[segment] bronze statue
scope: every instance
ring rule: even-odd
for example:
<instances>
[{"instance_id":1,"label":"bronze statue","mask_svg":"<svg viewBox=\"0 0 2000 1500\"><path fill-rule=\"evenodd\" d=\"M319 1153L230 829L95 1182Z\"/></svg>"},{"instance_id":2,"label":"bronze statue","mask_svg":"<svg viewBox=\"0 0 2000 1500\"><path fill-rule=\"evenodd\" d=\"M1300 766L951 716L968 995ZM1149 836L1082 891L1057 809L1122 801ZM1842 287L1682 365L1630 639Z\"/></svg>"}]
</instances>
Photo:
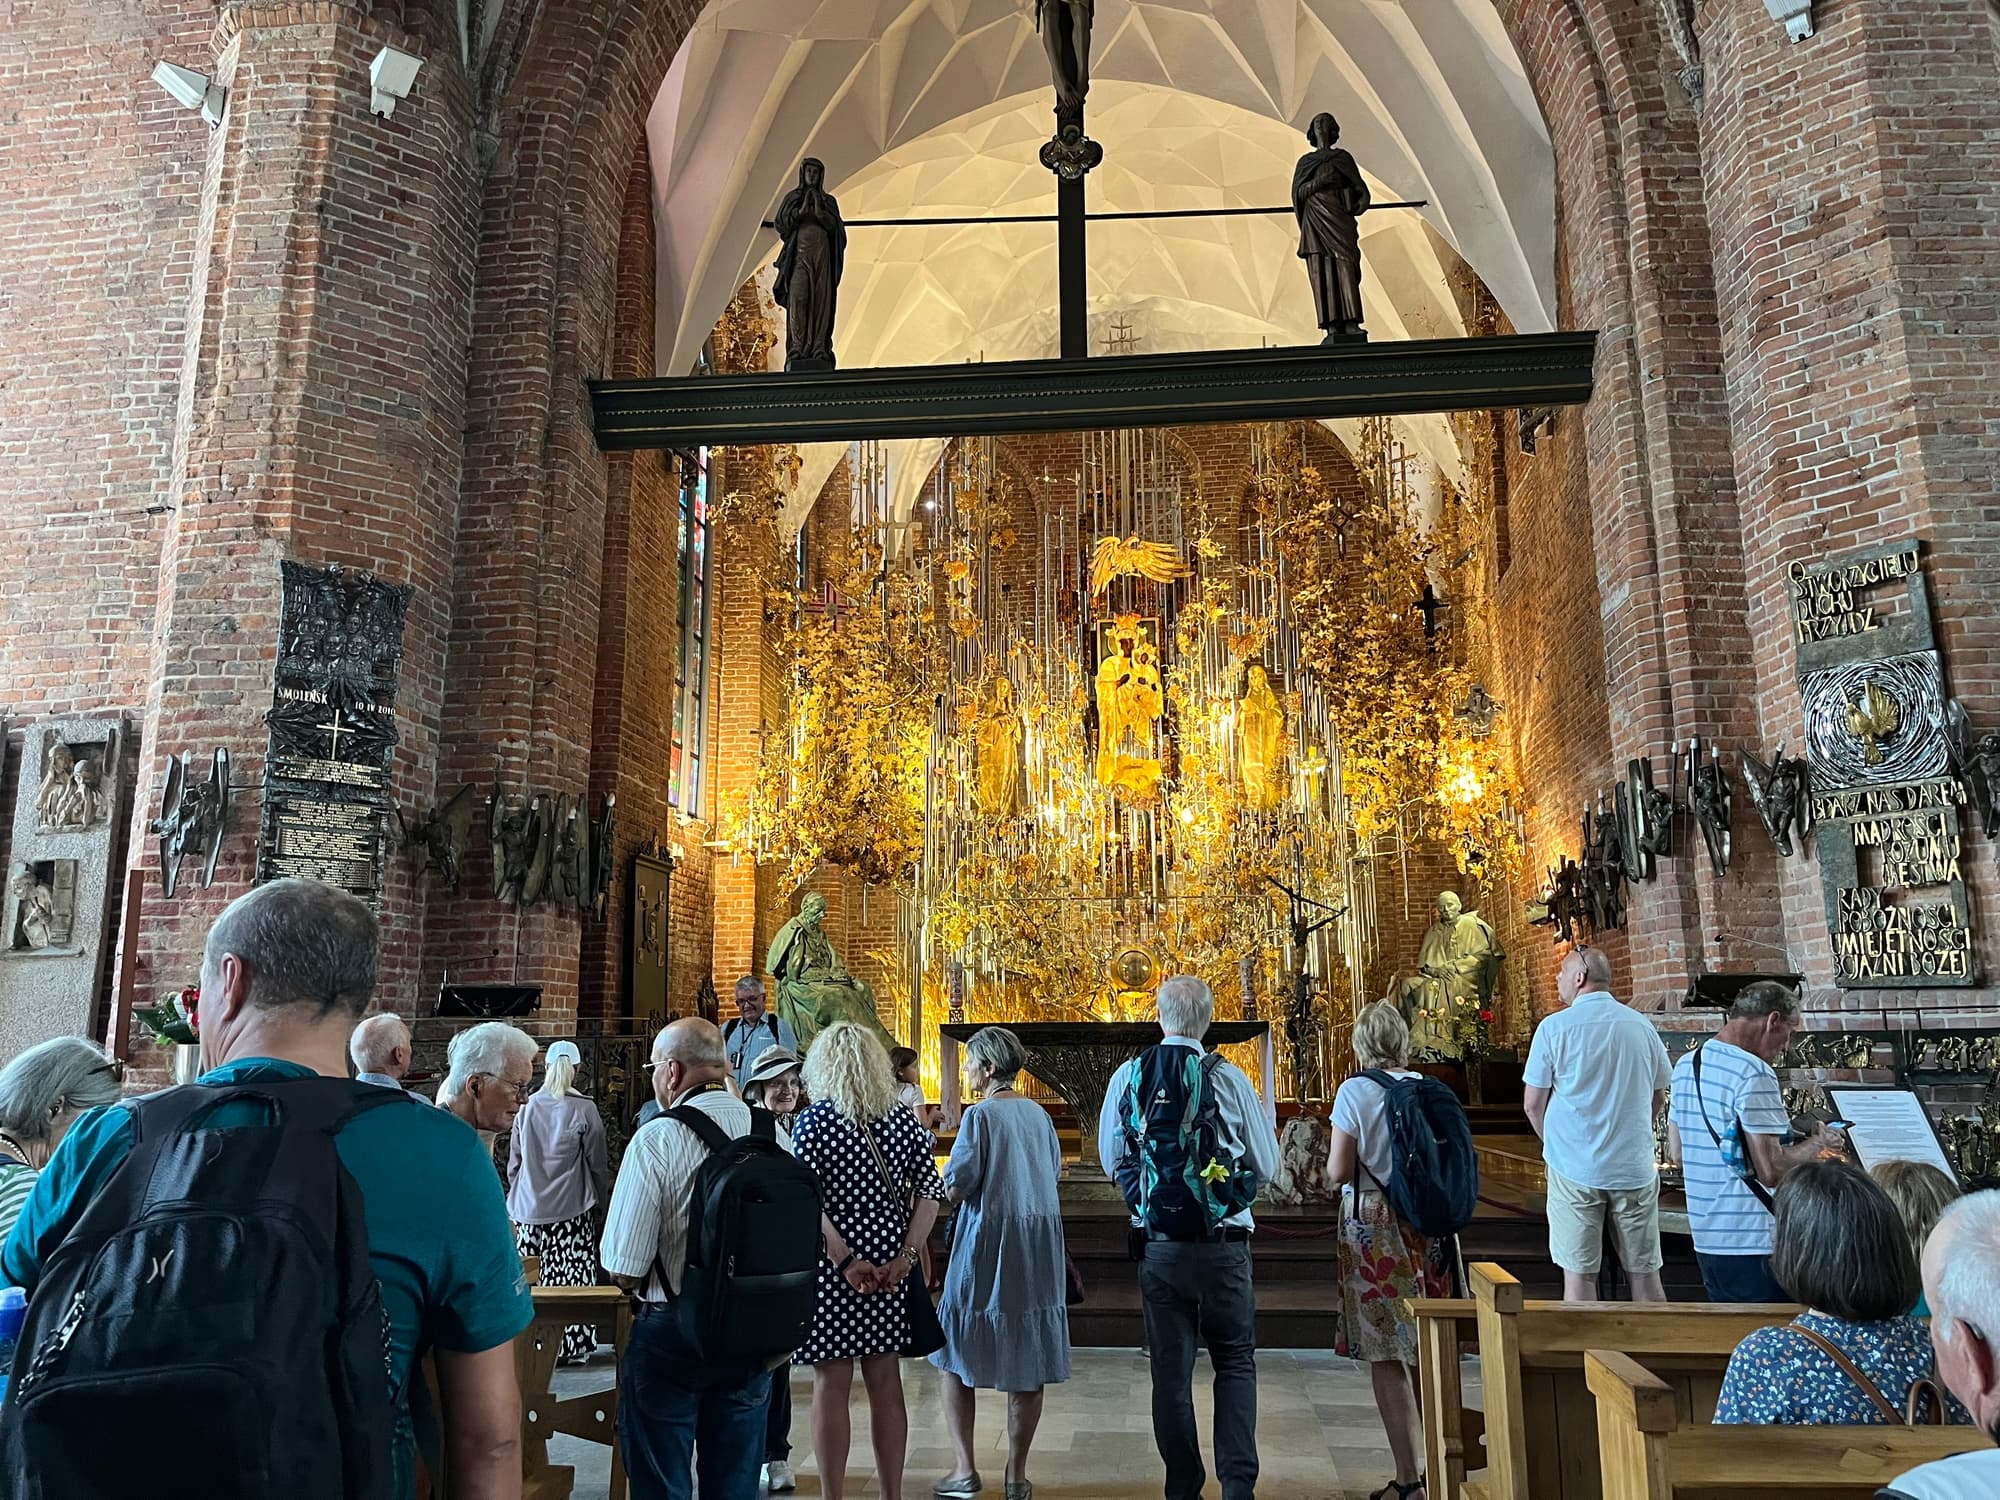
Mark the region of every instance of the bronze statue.
<instances>
[{"instance_id":1,"label":"bronze statue","mask_svg":"<svg viewBox=\"0 0 2000 1500\"><path fill-rule=\"evenodd\" d=\"M847 234L835 197L824 189L824 163L809 157L801 163L800 183L781 203L774 222L784 244L776 265L775 300L787 311L786 372L825 372L837 368L833 345L838 286L843 274Z\"/></svg>"},{"instance_id":2,"label":"bronze statue","mask_svg":"<svg viewBox=\"0 0 2000 1500\"><path fill-rule=\"evenodd\" d=\"M1730 781L1721 763L1719 752L1710 745L1707 757L1703 757L1700 739L1689 740L1684 761L1691 808L1704 836L1714 872L1719 876L1726 873L1732 853L1732 814L1733 794Z\"/></svg>"},{"instance_id":3,"label":"bronze statue","mask_svg":"<svg viewBox=\"0 0 2000 1500\"><path fill-rule=\"evenodd\" d=\"M212 887L230 803L229 753L219 746L214 752L210 780L196 783L190 772L191 751L167 760L160 816L150 822L150 829L160 836L161 877L164 894L170 898L176 893L180 861L191 847L203 857L202 885Z\"/></svg>"},{"instance_id":4,"label":"bronze statue","mask_svg":"<svg viewBox=\"0 0 2000 1500\"><path fill-rule=\"evenodd\" d=\"M1300 228L1299 257L1305 260L1315 299L1318 326L1325 330L1325 345L1344 340L1365 340L1361 291L1362 268L1358 240L1358 217L1369 209L1370 193L1351 154L1335 145L1340 131L1334 116L1323 112L1313 118L1306 136L1315 149L1299 159L1293 177L1292 200Z\"/></svg>"},{"instance_id":5,"label":"bronze statue","mask_svg":"<svg viewBox=\"0 0 2000 1500\"><path fill-rule=\"evenodd\" d=\"M488 799L489 842L493 863L492 881L494 899L521 905L531 856L539 841L538 806L521 806L513 804L497 781Z\"/></svg>"},{"instance_id":6,"label":"bronze statue","mask_svg":"<svg viewBox=\"0 0 2000 1500\"><path fill-rule=\"evenodd\" d=\"M1088 92L1094 0L1035 0L1035 23L1048 57L1059 110L1075 110L1081 107Z\"/></svg>"},{"instance_id":7,"label":"bronze statue","mask_svg":"<svg viewBox=\"0 0 2000 1500\"><path fill-rule=\"evenodd\" d=\"M1803 757L1786 758L1782 743L1772 762L1767 764L1747 748L1741 752L1747 789L1779 855L1789 857L1794 853L1792 835L1795 830L1802 841L1809 828L1810 792L1808 765Z\"/></svg>"},{"instance_id":8,"label":"bronze statue","mask_svg":"<svg viewBox=\"0 0 2000 1500\"><path fill-rule=\"evenodd\" d=\"M839 1021L855 1021L875 1031L886 1049L895 1045L881 1025L871 987L848 972L835 953L824 930L825 899L814 891L804 897L798 914L786 923L774 938L767 955L767 969L775 978L778 1016L790 1023L804 1051L821 1030Z\"/></svg>"},{"instance_id":9,"label":"bronze statue","mask_svg":"<svg viewBox=\"0 0 2000 1500\"><path fill-rule=\"evenodd\" d=\"M1652 878L1655 873L1654 859L1674 854L1674 819L1680 809L1677 784L1678 758L1669 756L1669 784L1664 790L1655 783L1651 757L1643 757L1628 762L1627 779L1630 794L1633 824L1632 833L1635 844L1645 857L1644 878Z\"/></svg>"},{"instance_id":10,"label":"bronze statue","mask_svg":"<svg viewBox=\"0 0 2000 1500\"><path fill-rule=\"evenodd\" d=\"M413 821L405 817L400 807L395 809L404 847L415 852L419 877L433 864L438 869L448 890L456 895L461 889L464 857L469 844L472 823L476 807L473 787L465 785L443 803Z\"/></svg>"},{"instance_id":11,"label":"bronze statue","mask_svg":"<svg viewBox=\"0 0 2000 1500\"><path fill-rule=\"evenodd\" d=\"M602 798L599 816L591 833L591 864L585 909L600 921L604 919L615 865L616 793L605 793Z\"/></svg>"},{"instance_id":12,"label":"bronze statue","mask_svg":"<svg viewBox=\"0 0 2000 1500\"><path fill-rule=\"evenodd\" d=\"M1449 890L1440 892L1436 899L1437 919L1426 932L1420 945L1417 974L1404 982L1400 999L1411 1025L1413 1046L1438 1050L1450 1045L1449 1022L1453 1010L1468 1007L1478 1010L1490 1009L1505 950L1496 932L1476 911L1464 909L1460 896Z\"/></svg>"}]
</instances>

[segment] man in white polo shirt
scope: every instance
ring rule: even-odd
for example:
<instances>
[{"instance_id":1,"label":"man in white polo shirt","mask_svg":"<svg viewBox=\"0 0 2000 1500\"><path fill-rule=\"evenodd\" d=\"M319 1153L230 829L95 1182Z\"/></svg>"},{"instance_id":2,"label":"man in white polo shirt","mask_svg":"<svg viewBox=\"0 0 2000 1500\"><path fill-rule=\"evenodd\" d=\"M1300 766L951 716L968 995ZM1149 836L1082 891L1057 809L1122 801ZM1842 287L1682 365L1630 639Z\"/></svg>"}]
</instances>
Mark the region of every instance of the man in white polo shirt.
<instances>
[{"instance_id":1,"label":"man in white polo shirt","mask_svg":"<svg viewBox=\"0 0 2000 1500\"><path fill-rule=\"evenodd\" d=\"M1686 1052L1672 1071L1668 1153L1682 1165L1694 1247L1710 1302L1780 1303L1792 1300L1770 1271L1775 1225L1771 1197L1787 1172L1833 1144L1821 1129L1803 1141L1791 1142L1790 1122L1773 1065L1789 1044L1799 1017L1798 997L1779 983L1762 981L1747 984L1734 1000L1718 1033Z\"/></svg>"},{"instance_id":2,"label":"man in white polo shirt","mask_svg":"<svg viewBox=\"0 0 2000 1500\"><path fill-rule=\"evenodd\" d=\"M1612 968L1603 950L1578 945L1562 960L1556 987L1567 1007L1545 1018L1535 1031L1524 1073L1526 1114L1544 1144L1551 1257L1563 1272L1565 1301L1595 1301L1605 1224L1609 1218L1619 1261L1629 1278L1633 1300L1663 1301L1654 1122L1666 1103L1671 1073L1665 1049L1653 1025L1610 994Z\"/></svg>"}]
</instances>

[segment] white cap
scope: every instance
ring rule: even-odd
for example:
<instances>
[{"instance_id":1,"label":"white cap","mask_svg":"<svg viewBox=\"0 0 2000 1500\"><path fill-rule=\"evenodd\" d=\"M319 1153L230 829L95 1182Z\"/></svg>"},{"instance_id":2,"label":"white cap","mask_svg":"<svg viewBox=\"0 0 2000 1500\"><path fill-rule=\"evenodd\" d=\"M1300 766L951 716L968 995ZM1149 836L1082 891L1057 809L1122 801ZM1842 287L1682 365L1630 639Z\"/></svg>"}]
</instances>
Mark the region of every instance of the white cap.
<instances>
[{"instance_id":1,"label":"white cap","mask_svg":"<svg viewBox=\"0 0 2000 1500\"><path fill-rule=\"evenodd\" d=\"M565 1058L574 1066L580 1066L580 1052L575 1043L568 1040L560 1040L551 1044L547 1049L545 1055L545 1064L552 1064L560 1058Z\"/></svg>"}]
</instances>

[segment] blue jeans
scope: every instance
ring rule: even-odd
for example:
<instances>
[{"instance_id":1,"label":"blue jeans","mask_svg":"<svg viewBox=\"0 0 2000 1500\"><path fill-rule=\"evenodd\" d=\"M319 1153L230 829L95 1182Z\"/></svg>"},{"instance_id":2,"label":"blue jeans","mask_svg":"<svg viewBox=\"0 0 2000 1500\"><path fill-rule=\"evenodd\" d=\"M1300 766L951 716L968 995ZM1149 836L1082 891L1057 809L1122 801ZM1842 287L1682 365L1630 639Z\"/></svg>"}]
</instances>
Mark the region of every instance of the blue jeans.
<instances>
[{"instance_id":1,"label":"blue jeans","mask_svg":"<svg viewBox=\"0 0 2000 1500\"><path fill-rule=\"evenodd\" d=\"M1775 1280L1771 1270L1771 1257L1767 1255L1714 1255L1697 1252L1697 1258L1708 1299L1715 1303L1787 1303L1794 1300Z\"/></svg>"},{"instance_id":2,"label":"blue jeans","mask_svg":"<svg viewBox=\"0 0 2000 1500\"><path fill-rule=\"evenodd\" d=\"M695 1500L694 1466L698 1458L700 1500L752 1500L757 1493L765 1445L766 1408L770 1379L767 1371L713 1370L677 1330L670 1309L650 1304L639 1309L621 1366L617 1427L632 1500Z\"/></svg>"}]
</instances>

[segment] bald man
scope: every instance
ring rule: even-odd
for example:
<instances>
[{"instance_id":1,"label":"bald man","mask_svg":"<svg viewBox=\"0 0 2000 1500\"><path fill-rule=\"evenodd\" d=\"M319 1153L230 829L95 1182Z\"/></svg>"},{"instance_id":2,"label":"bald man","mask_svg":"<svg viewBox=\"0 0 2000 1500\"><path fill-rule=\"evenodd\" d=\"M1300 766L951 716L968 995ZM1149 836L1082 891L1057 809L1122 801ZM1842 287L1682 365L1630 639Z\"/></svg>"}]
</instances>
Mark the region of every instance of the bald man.
<instances>
[{"instance_id":1,"label":"bald man","mask_svg":"<svg viewBox=\"0 0 2000 1500\"><path fill-rule=\"evenodd\" d=\"M1596 1301L1604 1229L1608 1217L1620 1262L1630 1280L1633 1300L1663 1301L1654 1120L1664 1111L1672 1073L1663 1044L1654 1026L1611 994L1612 964L1602 949L1578 945L1561 962L1556 989L1566 1008L1546 1017L1535 1031L1524 1073L1526 1114L1544 1144L1551 1257L1563 1271L1565 1301Z\"/></svg>"},{"instance_id":2,"label":"bald man","mask_svg":"<svg viewBox=\"0 0 2000 1500\"><path fill-rule=\"evenodd\" d=\"M670 1310L686 1268L689 1210L697 1171L709 1153L698 1136L682 1121L666 1113L641 1127L626 1149L610 1201L600 1249L601 1262L619 1284L639 1292L640 1305L621 1367L618 1431L634 1500L679 1500L687 1495L692 1454L700 1452L700 1493L704 1500L736 1500L756 1494L765 1447L765 1411L771 1377L765 1370L718 1367L687 1341ZM655 1098L663 1110L697 1109L733 1140L751 1133L751 1109L730 1087L726 1046L720 1029L701 1017L677 1019L657 1035L652 1054ZM791 1143L781 1130L776 1137L789 1152Z\"/></svg>"}]
</instances>

